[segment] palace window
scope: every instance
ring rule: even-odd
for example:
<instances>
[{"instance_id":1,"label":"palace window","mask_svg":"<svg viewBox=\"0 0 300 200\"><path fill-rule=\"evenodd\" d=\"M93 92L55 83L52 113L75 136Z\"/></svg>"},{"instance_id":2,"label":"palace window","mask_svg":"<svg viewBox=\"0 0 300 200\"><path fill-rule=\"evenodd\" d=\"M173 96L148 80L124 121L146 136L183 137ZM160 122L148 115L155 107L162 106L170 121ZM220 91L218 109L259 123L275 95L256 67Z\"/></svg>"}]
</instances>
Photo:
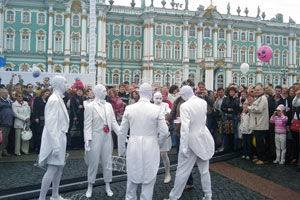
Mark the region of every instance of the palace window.
<instances>
[{"instance_id":1,"label":"palace window","mask_svg":"<svg viewBox=\"0 0 300 200\"><path fill-rule=\"evenodd\" d=\"M238 41L238 32L234 31L236 32L233 32L233 36L232 36L234 41Z\"/></svg>"},{"instance_id":2,"label":"palace window","mask_svg":"<svg viewBox=\"0 0 300 200\"><path fill-rule=\"evenodd\" d=\"M274 43L275 45L279 45L279 38L278 37L274 37Z\"/></svg>"},{"instance_id":3,"label":"palace window","mask_svg":"<svg viewBox=\"0 0 300 200\"><path fill-rule=\"evenodd\" d=\"M241 50L241 63L245 63L246 61L246 51L245 50Z\"/></svg>"},{"instance_id":4,"label":"palace window","mask_svg":"<svg viewBox=\"0 0 300 200\"><path fill-rule=\"evenodd\" d=\"M137 26L135 28L135 35L136 37L140 37L141 35L141 27Z\"/></svg>"},{"instance_id":5,"label":"palace window","mask_svg":"<svg viewBox=\"0 0 300 200\"><path fill-rule=\"evenodd\" d=\"M120 77L119 74L113 74L113 84L115 85L119 85L120 81Z\"/></svg>"},{"instance_id":6,"label":"palace window","mask_svg":"<svg viewBox=\"0 0 300 200\"><path fill-rule=\"evenodd\" d=\"M59 26L63 25L63 16L61 14L57 14L55 17L55 24Z\"/></svg>"},{"instance_id":7,"label":"palace window","mask_svg":"<svg viewBox=\"0 0 300 200\"><path fill-rule=\"evenodd\" d=\"M167 36L171 36L172 32L171 34L171 26L166 26L166 34Z\"/></svg>"},{"instance_id":8,"label":"palace window","mask_svg":"<svg viewBox=\"0 0 300 200\"><path fill-rule=\"evenodd\" d=\"M207 45L204 49L204 57L210 57L211 55L211 48L208 46Z\"/></svg>"},{"instance_id":9,"label":"palace window","mask_svg":"<svg viewBox=\"0 0 300 200\"><path fill-rule=\"evenodd\" d=\"M175 85L180 86L181 82L182 82L181 79L181 75L180 74L176 74L175 77Z\"/></svg>"},{"instance_id":10,"label":"palace window","mask_svg":"<svg viewBox=\"0 0 300 200\"><path fill-rule=\"evenodd\" d=\"M249 77L248 82L248 86L254 85L254 78L253 77Z\"/></svg>"},{"instance_id":11,"label":"palace window","mask_svg":"<svg viewBox=\"0 0 300 200\"><path fill-rule=\"evenodd\" d=\"M136 43L134 49L135 49L134 56L135 61L136 60L140 60L141 58L141 47L140 43Z\"/></svg>"},{"instance_id":12,"label":"palace window","mask_svg":"<svg viewBox=\"0 0 300 200\"><path fill-rule=\"evenodd\" d=\"M180 37L181 35L181 28L180 27L176 27L175 30L175 35L176 37Z\"/></svg>"},{"instance_id":13,"label":"palace window","mask_svg":"<svg viewBox=\"0 0 300 200\"><path fill-rule=\"evenodd\" d=\"M124 59L126 60L130 59L131 55L130 57L131 51L131 46L129 42L125 44L124 49Z\"/></svg>"},{"instance_id":14,"label":"palace window","mask_svg":"<svg viewBox=\"0 0 300 200\"><path fill-rule=\"evenodd\" d=\"M206 38L210 38L210 29L208 27L204 29L204 37Z\"/></svg>"},{"instance_id":15,"label":"palace window","mask_svg":"<svg viewBox=\"0 0 300 200\"><path fill-rule=\"evenodd\" d=\"M5 45L5 49L9 51L15 50L14 49L14 33L7 33L6 36Z\"/></svg>"},{"instance_id":16,"label":"palace window","mask_svg":"<svg viewBox=\"0 0 300 200\"><path fill-rule=\"evenodd\" d=\"M156 35L162 35L162 26L161 25L157 25L156 28Z\"/></svg>"},{"instance_id":17,"label":"palace window","mask_svg":"<svg viewBox=\"0 0 300 200\"><path fill-rule=\"evenodd\" d=\"M28 52L30 49L30 37L29 33L25 30L21 35L21 51Z\"/></svg>"},{"instance_id":18,"label":"palace window","mask_svg":"<svg viewBox=\"0 0 300 200\"><path fill-rule=\"evenodd\" d=\"M233 51L233 63L236 64L238 63L238 51L239 50L235 49Z\"/></svg>"},{"instance_id":19,"label":"palace window","mask_svg":"<svg viewBox=\"0 0 300 200\"><path fill-rule=\"evenodd\" d=\"M219 39L225 39L225 33L224 29L220 29L219 32Z\"/></svg>"},{"instance_id":20,"label":"palace window","mask_svg":"<svg viewBox=\"0 0 300 200\"><path fill-rule=\"evenodd\" d=\"M60 53L58 52L62 52L63 50L63 43L62 38L63 38L61 33L59 31L55 36L55 46L54 51Z\"/></svg>"},{"instance_id":21,"label":"palace window","mask_svg":"<svg viewBox=\"0 0 300 200\"><path fill-rule=\"evenodd\" d=\"M279 66L279 54L280 53L276 52L274 54L274 66Z\"/></svg>"},{"instance_id":22,"label":"palace window","mask_svg":"<svg viewBox=\"0 0 300 200\"><path fill-rule=\"evenodd\" d=\"M23 12L22 15L22 23L30 23L30 13L28 12Z\"/></svg>"},{"instance_id":23,"label":"palace window","mask_svg":"<svg viewBox=\"0 0 300 200\"><path fill-rule=\"evenodd\" d=\"M242 41L246 41L246 34L247 33L243 32L241 34L241 39Z\"/></svg>"},{"instance_id":24,"label":"palace window","mask_svg":"<svg viewBox=\"0 0 300 200\"><path fill-rule=\"evenodd\" d=\"M107 36L110 32L110 24L106 24L106 34Z\"/></svg>"},{"instance_id":25,"label":"palace window","mask_svg":"<svg viewBox=\"0 0 300 200\"><path fill-rule=\"evenodd\" d=\"M193 80L191 81L195 82L195 74L194 73L190 73L188 77L188 79Z\"/></svg>"},{"instance_id":26,"label":"palace window","mask_svg":"<svg viewBox=\"0 0 300 200\"><path fill-rule=\"evenodd\" d=\"M137 84L139 84L140 80L140 75L139 74L135 74L134 77L134 82Z\"/></svg>"},{"instance_id":27,"label":"palace window","mask_svg":"<svg viewBox=\"0 0 300 200\"><path fill-rule=\"evenodd\" d=\"M296 39L296 46L299 47L300 45L300 40L298 39Z\"/></svg>"},{"instance_id":28,"label":"palace window","mask_svg":"<svg viewBox=\"0 0 300 200\"><path fill-rule=\"evenodd\" d=\"M248 57L249 60L249 64L252 65L254 64L254 50L252 49L249 50L249 56L248 54L249 58Z\"/></svg>"},{"instance_id":29,"label":"palace window","mask_svg":"<svg viewBox=\"0 0 300 200\"><path fill-rule=\"evenodd\" d=\"M283 45L286 46L287 44L287 38L285 36L282 41Z\"/></svg>"},{"instance_id":30,"label":"palace window","mask_svg":"<svg viewBox=\"0 0 300 200\"><path fill-rule=\"evenodd\" d=\"M277 79L274 79L274 84L275 86L280 85L280 83L279 79L275 78Z\"/></svg>"},{"instance_id":31,"label":"palace window","mask_svg":"<svg viewBox=\"0 0 300 200\"><path fill-rule=\"evenodd\" d=\"M172 57L172 48L171 44L167 44L166 47L166 54L165 58L168 60L170 60Z\"/></svg>"},{"instance_id":32,"label":"palace window","mask_svg":"<svg viewBox=\"0 0 300 200\"><path fill-rule=\"evenodd\" d=\"M194 43L191 43L189 47L189 59L195 60L196 58L196 47Z\"/></svg>"},{"instance_id":33,"label":"palace window","mask_svg":"<svg viewBox=\"0 0 300 200\"><path fill-rule=\"evenodd\" d=\"M72 19L72 25L76 27L79 26L80 26L80 19L79 15L74 15Z\"/></svg>"},{"instance_id":34,"label":"palace window","mask_svg":"<svg viewBox=\"0 0 300 200\"><path fill-rule=\"evenodd\" d=\"M106 40L106 44L105 48L106 52L106 58L109 58L109 42L110 41Z\"/></svg>"},{"instance_id":35,"label":"palace window","mask_svg":"<svg viewBox=\"0 0 300 200\"><path fill-rule=\"evenodd\" d=\"M251 33L249 33L249 41L252 42L254 41L254 35L251 31Z\"/></svg>"},{"instance_id":36,"label":"palace window","mask_svg":"<svg viewBox=\"0 0 300 200\"><path fill-rule=\"evenodd\" d=\"M119 42L114 42L113 47L113 58L116 59L120 59L120 46Z\"/></svg>"},{"instance_id":37,"label":"palace window","mask_svg":"<svg viewBox=\"0 0 300 200\"><path fill-rule=\"evenodd\" d=\"M114 31L114 35L120 35L120 26L121 25L115 24L113 28L114 28L113 33Z\"/></svg>"},{"instance_id":38,"label":"palace window","mask_svg":"<svg viewBox=\"0 0 300 200\"><path fill-rule=\"evenodd\" d=\"M241 77L240 81L240 85L246 85L246 78L245 77Z\"/></svg>"},{"instance_id":39,"label":"palace window","mask_svg":"<svg viewBox=\"0 0 300 200\"><path fill-rule=\"evenodd\" d=\"M130 36L131 34L131 26L127 25L125 27L125 34L126 36Z\"/></svg>"},{"instance_id":40,"label":"palace window","mask_svg":"<svg viewBox=\"0 0 300 200\"><path fill-rule=\"evenodd\" d=\"M191 37L195 37L195 26L190 26L189 33L190 38Z\"/></svg>"},{"instance_id":41,"label":"palace window","mask_svg":"<svg viewBox=\"0 0 300 200\"><path fill-rule=\"evenodd\" d=\"M161 74L156 74L155 77L155 83L159 88L161 86L162 82L162 78Z\"/></svg>"},{"instance_id":42,"label":"palace window","mask_svg":"<svg viewBox=\"0 0 300 200\"><path fill-rule=\"evenodd\" d=\"M266 44L271 44L271 37L270 36L266 36Z\"/></svg>"},{"instance_id":43,"label":"palace window","mask_svg":"<svg viewBox=\"0 0 300 200\"><path fill-rule=\"evenodd\" d=\"M71 54L75 55L79 55L80 53L80 39L77 35L77 37L73 37L72 40L71 50Z\"/></svg>"},{"instance_id":44,"label":"palace window","mask_svg":"<svg viewBox=\"0 0 300 200\"><path fill-rule=\"evenodd\" d=\"M46 18L44 13L39 13L38 16L38 24L43 25L46 23Z\"/></svg>"},{"instance_id":45,"label":"palace window","mask_svg":"<svg viewBox=\"0 0 300 200\"><path fill-rule=\"evenodd\" d=\"M130 74L126 73L125 73L123 78L123 82L128 81L126 82L131 82L131 78Z\"/></svg>"},{"instance_id":46,"label":"palace window","mask_svg":"<svg viewBox=\"0 0 300 200\"><path fill-rule=\"evenodd\" d=\"M218 74L217 81L217 88L224 88L224 77L221 73L219 76Z\"/></svg>"},{"instance_id":47,"label":"palace window","mask_svg":"<svg viewBox=\"0 0 300 200\"><path fill-rule=\"evenodd\" d=\"M284 52L282 56L282 64L283 66L287 66L287 55L288 57L287 52Z\"/></svg>"},{"instance_id":48,"label":"palace window","mask_svg":"<svg viewBox=\"0 0 300 200\"><path fill-rule=\"evenodd\" d=\"M45 52L45 35L38 35L37 38L37 52Z\"/></svg>"},{"instance_id":49,"label":"palace window","mask_svg":"<svg viewBox=\"0 0 300 200\"><path fill-rule=\"evenodd\" d=\"M218 58L220 59L224 59L225 57L225 49L222 45L220 48L219 46L218 53Z\"/></svg>"},{"instance_id":50,"label":"palace window","mask_svg":"<svg viewBox=\"0 0 300 200\"><path fill-rule=\"evenodd\" d=\"M238 78L235 76L234 75L232 82L235 84L239 83L238 82Z\"/></svg>"},{"instance_id":51,"label":"palace window","mask_svg":"<svg viewBox=\"0 0 300 200\"><path fill-rule=\"evenodd\" d=\"M175 49L175 59L178 60L181 58L181 48L180 44L176 44Z\"/></svg>"},{"instance_id":52,"label":"palace window","mask_svg":"<svg viewBox=\"0 0 300 200\"><path fill-rule=\"evenodd\" d=\"M160 43L157 43L155 48L155 52L156 54L155 55L156 59L161 59L162 57L162 47Z\"/></svg>"},{"instance_id":53,"label":"palace window","mask_svg":"<svg viewBox=\"0 0 300 200\"><path fill-rule=\"evenodd\" d=\"M7 11L6 16L6 21L11 23L15 21L15 19L14 12L12 11Z\"/></svg>"},{"instance_id":54,"label":"palace window","mask_svg":"<svg viewBox=\"0 0 300 200\"><path fill-rule=\"evenodd\" d=\"M296 65L299 66L300 66L300 52L298 51L296 55Z\"/></svg>"}]
</instances>

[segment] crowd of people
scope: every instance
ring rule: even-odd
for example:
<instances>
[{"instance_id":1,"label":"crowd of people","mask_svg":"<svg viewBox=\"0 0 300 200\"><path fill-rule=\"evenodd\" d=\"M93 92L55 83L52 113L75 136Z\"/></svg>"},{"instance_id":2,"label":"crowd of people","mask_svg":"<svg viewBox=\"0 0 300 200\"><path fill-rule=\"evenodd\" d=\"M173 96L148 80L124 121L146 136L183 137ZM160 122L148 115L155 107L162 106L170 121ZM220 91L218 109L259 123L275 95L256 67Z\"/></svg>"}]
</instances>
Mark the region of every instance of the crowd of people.
<instances>
[{"instance_id":1,"label":"crowd of people","mask_svg":"<svg viewBox=\"0 0 300 200\"><path fill-rule=\"evenodd\" d=\"M250 160L259 165L272 161L279 164L299 164L299 133L290 129L294 120L298 120L300 112L300 86L296 84L290 87L284 86L278 86L274 88L272 84L263 85L258 83L254 86L247 87L243 85L230 84L225 88L219 88L214 91L207 90L204 82L199 82L197 86L190 79L184 82L194 88L195 95L207 102L207 127L213 136L215 143L215 153L225 153L242 150L242 159ZM44 109L48 98L52 92L50 78L46 77L42 83L28 84L24 85L22 77L18 74L18 83L13 85L13 81L17 75L13 73L10 83L6 85L1 85L0 112L0 125L3 139L0 145L0 158L13 154L17 156L31 152L39 153L44 123ZM75 82L64 95L64 99L70 118L70 124L68 134L68 148L84 149L84 112L85 102L93 101L94 95L91 85L84 85L77 77ZM179 95L180 88L176 85L160 87L152 83L153 93L160 92L162 96L162 101L168 105L171 111L166 118L172 138L172 146L179 148L180 138L180 106L184 101ZM116 87L108 86L106 100L112 105L117 122L120 126L126 106L139 102L139 86L134 83L125 82ZM25 126L30 127L33 133L31 141L22 141L21 132ZM114 135L114 145L117 145L117 137Z\"/></svg>"}]
</instances>

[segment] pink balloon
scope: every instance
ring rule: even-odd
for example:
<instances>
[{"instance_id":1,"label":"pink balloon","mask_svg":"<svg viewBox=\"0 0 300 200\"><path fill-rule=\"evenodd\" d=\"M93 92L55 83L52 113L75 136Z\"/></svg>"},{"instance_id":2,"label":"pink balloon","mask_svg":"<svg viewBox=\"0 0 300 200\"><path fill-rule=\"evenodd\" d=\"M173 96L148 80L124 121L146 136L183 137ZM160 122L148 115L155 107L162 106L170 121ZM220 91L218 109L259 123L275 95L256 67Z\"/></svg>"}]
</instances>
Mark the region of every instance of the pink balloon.
<instances>
[{"instance_id":1,"label":"pink balloon","mask_svg":"<svg viewBox=\"0 0 300 200\"><path fill-rule=\"evenodd\" d=\"M257 54L257 55L259 59L260 60L264 62L270 62L268 61L272 58L273 54L273 50L268 46L262 46L258 49Z\"/></svg>"}]
</instances>

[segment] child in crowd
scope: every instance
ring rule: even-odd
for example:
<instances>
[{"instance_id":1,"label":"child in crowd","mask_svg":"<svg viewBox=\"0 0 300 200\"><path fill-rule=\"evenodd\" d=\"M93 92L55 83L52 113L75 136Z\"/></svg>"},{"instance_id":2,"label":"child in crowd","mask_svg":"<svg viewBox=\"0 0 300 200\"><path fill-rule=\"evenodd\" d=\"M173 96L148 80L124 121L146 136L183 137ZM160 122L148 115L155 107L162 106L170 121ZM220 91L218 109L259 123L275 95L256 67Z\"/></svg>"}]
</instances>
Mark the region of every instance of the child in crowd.
<instances>
[{"instance_id":1,"label":"child in crowd","mask_svg":"<svg viewBox=\"0 0 300 200\"><path fill-rule=\"evenodd\" d=\"M243 136L243 149L242 156L243 160L245 158L248 160L250 160L252 155L252 139L253 135L252 134L252 130L249 129L249 126L250 114L248 111L248 103L244 103L242 107L243 109L241 116L241 120L239 128L240 132Z\"/></svg>"},{"instance_id":2,"label":"child in crowd","mask_svg":"<svg viewBox=\"0 0 300 200\"><path fill-rule=\"evenodd\" d=\"M273 163L285 164L286 148L286 123L288 119L288 117L284 115L285 107L285 106L281 104L276 108L276 110L271 117L270 122L271 123L275 124L275 135L276 155L276 160L273 161Z\"/></svg>"}]
</instances>

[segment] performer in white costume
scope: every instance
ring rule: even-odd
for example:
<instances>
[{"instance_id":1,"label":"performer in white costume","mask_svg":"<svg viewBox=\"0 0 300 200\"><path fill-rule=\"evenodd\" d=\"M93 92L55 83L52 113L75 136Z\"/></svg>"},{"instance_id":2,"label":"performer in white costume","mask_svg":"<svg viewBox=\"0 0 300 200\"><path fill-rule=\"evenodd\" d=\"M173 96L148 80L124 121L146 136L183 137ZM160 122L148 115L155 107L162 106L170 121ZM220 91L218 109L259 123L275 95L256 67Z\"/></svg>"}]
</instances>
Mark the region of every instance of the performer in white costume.
<instances>
[{"instance_id":1,"label":"performer in white costume","mask_svg":"<svg viewBox=\"0 0 300 200\"><path fill-rule=\"evenodd\" d=\"M170 170L170 161L168 155L168 150L169 152L172 146L172 143L170 135L170 132L167 139L165 142L164 142L160 150L160 154L162 158L165 169L165 176L164 183L170 183L171 179ZM162 101L162 94L159 92L155 92L153 100L154 100L154 104L160 106L161 112L162 112L164 116L168 115L171 111L168 104L163 102Z\"/></svg>"},{"instance_id":2,"label":"performer in white costume","mask_svg":"<svg viewBox=\"0 0 300 200\"><path fill-rule=\"evenodd\" d=\"M178 165L176 173L175 183L173 188L169 195L169 200L175 200L179 199L183 191L189 176L196 162L201 176L201 182L203 191L205 195L202 200L211 200L212 196L211 187L211 182L209 170L209 160L213 156L214 152L214 141L212 136L206 125L207 103L203 100L195 96L191 87L189 86L185 86L180 89L180 94L185 101L181 106L180 110L181 118L181 130L180 147L178 159Z\"/></svg>"},{"instance_id":3,"label":"performer in white costume","mask_svg":"<svg viewBox=\"0 0 300 200\"><path fill-rule=\"evenodd\" d=\"M103 170L104 181L106 185L106 192L109 197L113 196L113 193L110 188L110 183L112 180L112 168L108 166L111 162L113 150L113 144L111 130L113 130L118 136L119 132L119 126L117 123L113 109L111 105L104 100L107 94L106 89L102 84L98 84L94 89L95 100L88 104L85 104L84 119L84 135L86 156L86 160L88 167L88 189L86 193L86 197L90 198L92 195L93 185L95 181L98 169L99 161L101 162Z\"/></svg>"},{"instance_id":4,"label":"performer in white costume","mask_svg":"<svg viewBox=\"0 0 300 200\"><path fill-rule=\"evenodd\" d=\"M120 135L127 135L128 130L130 127L130 136L127 148L127 183L126 200L136 200L137 196L136 192L138 184L142 184L142 190L140 198L142 200L152 200L154 186L160 162L160 144L163 144L167 138L168 134L168 128L166 124L165 119L159 107L149 102L152 97L152 89L151 84L145 83L141 85L139 92L140 94L140 99L137 103L127 106L123 117L120 129ZM124 152L118 152L122 154Z\"/></svg>"},{"instance_id":5,"label":"performer in white costume","mask_svg":"<svg viewBox=\"0 0 300 200\"><path fill-rule=\"evenodd\" d=\"M41 147L39 157L39 165L48 164L48 168L43 178L40 193L39 200L45 200L49 188L52 181L52 197L50 197L50 200L65 200L59 194L59 186L63 168L65 164L66 146L66 133L68 132L69 124L69 116L65 105L63 99L63 95L67 88L66 83L66 79L61 76L55 76L52 82L52 86L54 90L53 94L49 98L45 108L45 124L42 135Z\"/></svg>"}]
</instances>

